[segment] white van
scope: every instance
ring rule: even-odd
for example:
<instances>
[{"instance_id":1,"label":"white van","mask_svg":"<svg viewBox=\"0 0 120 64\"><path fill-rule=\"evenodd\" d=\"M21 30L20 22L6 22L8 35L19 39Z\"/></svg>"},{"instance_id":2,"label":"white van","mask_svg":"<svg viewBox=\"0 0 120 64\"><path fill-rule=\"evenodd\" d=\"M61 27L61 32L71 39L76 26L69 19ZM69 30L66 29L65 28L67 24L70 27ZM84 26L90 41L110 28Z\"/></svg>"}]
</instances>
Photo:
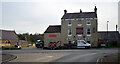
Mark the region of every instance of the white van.
<instances>
[{"instance_id":1,"label":"white van","mask_svg":"<svg viewBox=\"0 0 120 64\"><path fill-rule=\"evenodd\" d=\"M91 48L91 44L88 43L83 40L77 40L77 48Z\"/></svg>"}]
</instances>

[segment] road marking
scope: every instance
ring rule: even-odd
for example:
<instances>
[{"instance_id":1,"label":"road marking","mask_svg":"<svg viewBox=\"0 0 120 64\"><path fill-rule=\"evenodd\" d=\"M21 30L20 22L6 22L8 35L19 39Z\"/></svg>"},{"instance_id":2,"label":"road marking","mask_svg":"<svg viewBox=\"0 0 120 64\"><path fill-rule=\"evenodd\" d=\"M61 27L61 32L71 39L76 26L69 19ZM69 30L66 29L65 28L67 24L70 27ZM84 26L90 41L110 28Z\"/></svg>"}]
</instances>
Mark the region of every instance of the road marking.
<instances>
[{"instance_id":1,"label":"road marking","mask_svg":"<svg viewBox=\"0 0 120 64\"><path fill-rule=\"evenodd\" d=\"M37 60L41 60L51 58L54 56L46 56L41 58L35 59Z\"/></svg>"},{"instance_id":2,"label":"road marking","mask_svg":"<svg viewBox=\"0 0 120 64\"><path fill-rule=\"evenodd\" d=\"M94 54L98 54L96 53L91 53Z\"/></svg>"},{"instance_id":3,"label":"road marking","mask_svg":"<svg viewBox=\"0 0 120 64\"><path fill-rule=\"evenodd\" d=\"M54 57L52 56L46 56L49 57Z\"/></svg>"}]
</instances>

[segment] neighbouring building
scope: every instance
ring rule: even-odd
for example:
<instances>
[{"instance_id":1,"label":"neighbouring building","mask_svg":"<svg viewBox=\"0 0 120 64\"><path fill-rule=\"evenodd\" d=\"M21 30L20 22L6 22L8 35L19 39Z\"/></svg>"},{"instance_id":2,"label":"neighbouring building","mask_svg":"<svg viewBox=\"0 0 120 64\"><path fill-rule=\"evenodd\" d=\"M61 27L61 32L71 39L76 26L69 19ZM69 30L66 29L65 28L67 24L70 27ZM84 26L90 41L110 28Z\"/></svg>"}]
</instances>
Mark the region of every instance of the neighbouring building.
<instances>
[{"instance_id":1,"label":"neighbouring building","mask_svg":"<svg viewBox=\"0 0 120 64\"><path fill-rule=\"evenodd\" d=\"M98 34L97 30L98 30L97 28L98 24L97 19L98 21L97 16L97 9L95 5L94 12L82 12L81 8L80 11L81 12L73 13L67 13L67 10L64 10L64 14L62 18L61 19L61 25L50 25L44 33L44 43L46 48L49 44L49 42L54 41L60 41L64 44L62 45L67 44L76 44L77 41L81 40L85 40L87 42L92 44L92 46L97 46L98 38Z\"/></svg>"},{"instance_id":2,"label":"neighbouring building","mask_svg":"<svg viewBox=\"0 0 120 64\"><path fill-rule=\"evenodd\" d=\"M50 42L54 42L61 41L61 25L50 25L44 33L44 47L48 47Z\"/></svg>"},{"instance_id":3,"label":"neighbouring building","mask_svg":"<svg viewBox=\"0 0 120 64\"><path fill-rule=\"evenodd\" d=\"M120 38L119 40L120 35L118 31L107 31L109 32L105 31L98 31L98 35L99 37L98 42L99 40L98 44L100 47L100 44L106 44L108 46L117 46L119 44ZM108 40L108 44L107 42Z\"/></svg>"},{"instance_id":4,"label":"neighbouring building","mask_svg":"<svg viewBox=\"0 0 120 64\"><path fill-rule=\"evenodd\" d=\"M7 30L0 30L0 43L1 41L0 46L5 46L17 44L17 43L19 39L15 31Z\"/></svg>"}]
</instances>

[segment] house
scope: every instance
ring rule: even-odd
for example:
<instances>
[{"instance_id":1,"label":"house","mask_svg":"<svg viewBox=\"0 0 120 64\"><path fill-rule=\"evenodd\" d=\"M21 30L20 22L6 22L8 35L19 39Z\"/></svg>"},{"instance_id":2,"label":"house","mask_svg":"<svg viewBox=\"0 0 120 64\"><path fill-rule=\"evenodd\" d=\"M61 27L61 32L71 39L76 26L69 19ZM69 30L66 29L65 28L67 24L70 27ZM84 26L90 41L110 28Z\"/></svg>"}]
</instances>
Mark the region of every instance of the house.
<instances>
[{"instance_id":1,"label":"house","mask_svg":"<svg viewBox=\"0 0 120 64\"><path fill-rule=\"evenodd\" d=\"M67 13L67 10L64 10L64 14L62 18L61 19L61 25L53 25L52 27L52 25L48 27L46 31L44 33L44 43L45 45L43 46L48 47L49 43L52 41L60 41L64 44L62 45L69 44L76 44L77 41L81 40L85 40L87 42L92 44L92 46L97 46L98 38L97 25L98 27L97 18L97 9L95 5L94 12L82 12L82 11L80 8L80 12L74 13Z\"/></svg>"},{"instance_id":2,"label":"house","mask_svg":"<svg viewBox=\"0 0 120 64\"><path fill-rule=\"evenodd\" d=\"M0 46L7 46L10 45L8 46L12 45L17 44L17 43L19 39L15 31L9 30L0 30L0 39L1 43Z\"/></svg>"}]
</instances>

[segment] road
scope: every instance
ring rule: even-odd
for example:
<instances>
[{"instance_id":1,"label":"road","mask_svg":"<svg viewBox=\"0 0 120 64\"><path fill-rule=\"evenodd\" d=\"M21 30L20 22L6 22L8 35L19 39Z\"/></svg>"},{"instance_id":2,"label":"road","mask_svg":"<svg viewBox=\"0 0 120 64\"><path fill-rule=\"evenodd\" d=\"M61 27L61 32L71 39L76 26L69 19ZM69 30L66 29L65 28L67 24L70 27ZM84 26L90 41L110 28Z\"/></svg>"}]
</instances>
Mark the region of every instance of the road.
<instances>
[{"instance_id":1,"label":"road","mask_svg":"<svg viewBox=\"0 0 120 64\"><path fill-rule=\"evenodd\" d=\"M68 49L64 50L45 50L33 48L34 49L30 49L16 50L6 50L2 51L2 53L7 54L12 54L18 56L18 58L14 60L10 61L11 62L97 62L97 61L100 57L112 54L118 53L118 49L117 48L105 49L70 49L66 50Z\"/></svg>"}]
</instances>

